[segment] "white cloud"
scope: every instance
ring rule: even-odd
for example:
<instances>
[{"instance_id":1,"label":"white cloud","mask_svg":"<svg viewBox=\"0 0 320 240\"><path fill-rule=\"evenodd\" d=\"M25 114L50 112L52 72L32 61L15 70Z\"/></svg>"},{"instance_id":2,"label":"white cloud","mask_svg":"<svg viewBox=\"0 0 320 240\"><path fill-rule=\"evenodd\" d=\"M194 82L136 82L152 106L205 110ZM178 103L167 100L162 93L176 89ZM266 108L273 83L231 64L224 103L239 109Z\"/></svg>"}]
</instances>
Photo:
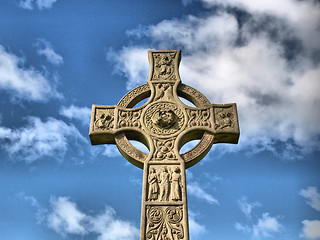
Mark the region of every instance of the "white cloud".
<instances>
[{"instance_id":1,"label":"white cloud","mask_svg":"<svg viewBox=\"0 0 320 240\"><path fill-rule=\"evenodd\" d=\"M68 198L64 197L57 198L53 198L51 201L52 212L47 216L48 226L62 235L69 234L84 234L88 232L84 226L86 221L88 221L88 217L78 209L77 205L69 200Z\"/></svg>"},{"instance_id":2,"label":"white cloud","mask_svg":"<svg viewBox=\"0 0 320 240\"><path fill-rule=\"evenodd\" d=\"M320 3L316 1L283 0L282 1L272 0L261 0L257 1L245 0L201 0L210 6L221 5L234 7L243 8L252 13L261 14L266 14L280 18L282 18L289 22L290 26L295 29L303 41L305 46L313 48L319 48L319 44L317 39L320 39L319 22L320 24Z\"/></svg>"},{"instance_id":3,"label":"white cloud","mask_svg":"<svg viewBox=\"0 0 320 240\"><path fill-rule=\"evenodd\" d=\"M84 125L85 125L89 126L90 122L91 113L91 109L87 107L79 107L72 105L71 105L68 107L62 106L59 112L59 114L66 117L70 119L75 119L79 121Z\"/></svg>"},{"instance_id":4,"label":"white cloud","mask_svg":"<svg viewBox=\"0 0 320 240\"><path fill-rule=\"evenodd\" d=\"M97 234L98 236L98 240L131 240L136 239L139 235L139 230L128 221L119 219L116 215L116 213L114 209L110 207L106 207L105 211L101 214L94 216L89 215L80 210L76 203L73 202L66 197L59 197L57 198L52 198L51 203L51 212L48 214L47 221L49 227L58 233L63 236L70 234L76 235Z\"/></svg>"},{"instance_id":5,"label":"white cloud","mask_svg":"<svg viewBox=\"0 0 320 240\"><path fill-rule=\"evenodd\" d=\"M247 197L243 196L245 197L243 197L237 201L238 205L240 209L245 215L248 219L251 219L251 213L253 208L261 206L261 203L257 202L248 203L247 201Z\"/></svg>"},{"instance_id":6,"label":"white cloud","mask_svg":"<svg viewBox=\"0 0 320 240\"><path fill-rule=\"evenodd\" d=\"M43 208L39 203L37 199L33 196L27 195L23 192L21 192L17 194L17 196L18 198L23 200L29 203L32 207L36 209L36 215L37 223L40 224L46 219L47 209Z\"/></svg>"},{"instance_id":7,"label":"white cloud","mask_svg":"<svg viewBox=\"0 0 320 240\"><path fill-rule=\"evenodd\" d=\"M253 226L253 236L256 237L268 237L272 235L272 233L278 232L281 230L282 226L282 225L278 220L276 217L271 217L270 218L269 213L263 213L262 218L258 219L258 223Z\"/></svg>"},{"instance_id":8,"label":"white cloud","mask_svg":"<svg viewBox=\"0 0 320 240\"><path fill-rule=\"evenodd\" d=\"M218 200L216 199L211 195L203 190L199 185L199 183L195 182L189 182L187 185L187 191L190 195L195 197L206 201L211 204L219 204Z\"/></svg>"},{"instance_id":9,"label":"white cloud","mask_svg":"<svg viewBox=\"0 0 320 240\"><path fill-rule=\"evenodd\" d=\"M251 226L244 225L238 222L235 224L235 228L238 230L250 235L254 239L260 239L265 237L269 237L273 236L273 234L280 232L283 227L283 225L279 222L278 217L273 217L269 216L269 213L263 213L261 217L261 218L258 219L256 223Z\"/></svg>"},{"instance_id":10,"label":"white cloud","mask_svg":"<svg viewBox=\"0 0 320 240\"><path fill-rule=\"evenodd\" d=\"M127 82L127 89L131 89L136 86L140 84L141 82L146 83L149 70L148 64L147 49L140 47L135 48L125 48L120 52L116 52L110 49L110 50L107 54L107 60L116 62L115 70L126 76L126 77L131 80Z\"/></svg>"},{"instance_id":11,"label":"white cloud","mask_svg":"<svg viewBox=\"0 0 320 240\"><path fill-rule=\"evenodd\" d=\"M29 163L44 157L49 157L57 159L60 162L66 153L70 143L75 144L82 142L88 142L73 125L68 125L64 122L53 118L49 118L45 121L43 121L39 118L35 117L28 117L27 119L28 125L22 128L16 129L12 129L4 127L0 127L0 137L1 147L5 149L10 155Z\"/></svg>"},{"instance_id":12,"label":"white cloud","mask_svg":"<svg viewBox=\"0 0 320 240\"><path fill-rule=\"evenodd\" d=\"M320 221L318 220L305 220L301 222L304 224L302 232L303 231L300 235L300 237L307 239L320 239Z\"/></svg>"},{"instance_id":13,"label":"white cloud","mask_svg":"<svg viewBox=\"0 0 320 240\"><path fill-rule=\"evenodd\" d=\"M310 185L307 189L303 189L300 191L300 195L307 199L306 200L307 204L311 206L313 208L318 211L320 211L320 194L317 189L317 187L311 186Z\"/></svg>"},{"instance_id":14,"label":"white cloud","mask_svg":"<svg viewBox=\"0 0 320 240\"><path fill-rule=\"evenodd\" d=\"M24 59L6 51L3 46L0 45L0 90L5 90L11 93L12 98L17 99L23 99L31 101L46 101L50 98L61 98L61 96L49 82L45 74L37 70L32 66L28 68L24 67Z\"/></svg>"},{"instance_id":15,"label":"white cloud","mask_svg":"<svg viewBox=\"0 0 320 240\"><path fill-rule=\"evenodd\" d=\"M51 43L44 39L38 39L38 40L35 45L37 48L37 52L38 54L46 57L47 61L57 66L63 64L63 57L55 52Z\"/></svg>"},{"instance_id":16,"label":"white cloud","mask_svg":"<svg viewBox=\"0 0 320 240\"><path fill-rule=\"evenodd\" d=\"M19 5L21 8L29 10L33 10L35 6L36 7L40 10L47 9L48 9L52 7L53 3L54 3L58 0L20 0Z\"/></svg>"},{"instance_id":17,"label":"white cloud","mask_svg":"<svg viewBox=\"0 0 320 240\"><path fill-rule=\"evenodd\" d=\"M167 49L183 49L182 61L180 67L181 78L184 83L195 87L202 92L214 103L222 103L237 102L241 134L238 146L218 146L221 151L231 151L246 150L254 153L265 150L271 151L285 159L295 159L314 150L319 150L320 120L320 96L317 91L320 87L320 64L311 50L319 46L305 40L305 36L312 36L319 33L319 18L306 23L304 28L298 29L294 26L292 15L288 21L281 19L275 9L281 9L287 12L287 8L281 7L282 3L272 1L272 11L262 8L268 5L264 0L264 4L256 3L256 8L260 8L259 13L251 7L245 7L251 17L247 20L243 19L240 26L235 15L222 9L218 12L214 12L203 17L188 16L181 19L165 20L157 24L139 28L129 32L129 35L149 41L143 45L131 45L111 54L116 64L116 70L128 78L127 87L131 88L146 82L149 70L146 58L148 48ZM315 14L319 4L314 5L311 1L300 1L286 0L285 3L297 13L299 19L306 18ZM303 42L301 48L289 46L286 42L292 42L298 45ZM260 12L267 12L272 15L268 19ZM239 1L229 1L229 4L237 5ZM248 5L250 1L243 1ZM277 37L272 36L275 31ZM311 38L315 41L320 38ZM112 59L110 53L108 59Z\"/></svg>"},{"instance_id":18,"label":"white cloud","mask_svg":"<svg viewBox=\"0 0 320 240\"><path fill-rule=\"evenodd\" d=\"M100 234L99 235L98 239L101 240L132 240L138 238L139 234L139 230L130 223L130 222L118 219L117 219L115 210L108 206L102 214L95 217L91 218L91 224L93 227L93 231L94 231Z\"/></svg>"},{"instance_id":19,"label":"white cloud","mask_svg":"<svg viewBox=\"0 0 320 240\"><path fill-rule=\"evenodd\" d=\"M197 215L197 214L190 210L188 211L189 219L189 229L190 239L202 239L201 236L202 235L207 232L205 225L203 225L196 221Z\"/></svg>"}]
</instances>

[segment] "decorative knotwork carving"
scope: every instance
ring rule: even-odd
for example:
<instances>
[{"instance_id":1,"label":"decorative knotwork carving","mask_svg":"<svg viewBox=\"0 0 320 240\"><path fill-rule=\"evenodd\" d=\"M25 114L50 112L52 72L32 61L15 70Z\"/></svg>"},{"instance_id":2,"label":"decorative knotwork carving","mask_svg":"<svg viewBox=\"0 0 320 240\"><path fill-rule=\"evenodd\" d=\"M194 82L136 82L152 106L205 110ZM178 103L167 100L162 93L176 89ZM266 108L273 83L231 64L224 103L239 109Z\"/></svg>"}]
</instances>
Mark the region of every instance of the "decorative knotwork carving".
<instances>
[{"instance_id":1,"label":"decorative knotwork carving","mask_svg":"<svg viewBox=\"0 0 320 240\"><path fill-rule=\"evenodd\" d=\"M183 211L181 206L172 206L168 207L158 206L147 206L147 230L146 235L147 239L158 240L178 240L184 238L184 233L182 221L183 217Z\"/></svg>"},{"instance_id":2,"label":"decorative knotwork carving","mask_svg":"<svg viewBox=\"0 0 320 240\"><path fill-rule=\"evenodd\" d=\"M158 102L160 103L155 103L149 106L146 111L144 115L144 123L146 127L152 134L159 135L168 135L173 134L180 130L185 122L184 117L182 110L173 103L165 102Z\"/></svg>"},{"instance_id":3,"label":"decorative knotwork carving","mask_svg":"<svg viewBox=\"0 0 320 240\"><path fill-rule=\"evenodd\" d=\"M181 173L181 169L177 166L170 167L166 166L161 166L152 166L149 171L148 178L148 193L147 200L152 202L153 201L167 202L172 200L173 201L181 201L181 191L183 187L182 184Z\"/></svg>"},{"instance_id":4,"label":"decorative knotwork carving","mask_svg":"<svg viewBox=\"0 0 320 240\"><path fill-rule=\"evenodd\" d=\"M95 119L94 124L94 130L107 130L114 127L114 109L96 109Z\"/></svg>"},{"instance_id":5,"label":"decorative knotwork carving","mask_svg":"<svg viewBox=\"0 0 320 240\"><path fill-rule=\"evenodd\" d=\"M170 53L153 53L154 63L154 68L153 79L151 80L171 80L175 79L174 72L174 64L173 60L176 54L177 53Z\"/></svg>"},{"instance_id":6,"label":"decorative knotwork carving","mask_svg":"<svg viewBox=\"0 0 320 240\"><path fill-rule=\"evenodd\" d=\"M121 127L141 127L140 120L139 120L141 115L141 111L137 110L135 111L119 110L119 112L118 117L119 115L118 125L119 129Z\"/></svg>"},{"instance_id":7,"label":"decorative knotwork carving","mask_svg":"<svg viewBox=\"0 0 320 240\"><path fill-rule=\"evenodd\" d=\"M154 140L155 144L155 148L154 157L152 160L156 161L169 160L175 160L176 158L176 157L173 150L174 144L174 139L164 140L156 139Z\"/></svg>"},{"instance_id":8,"label":"decorative knotwork carving","mask_svg":"<svg viewBox=\"0 0 320 240\"><path fill-rule=\"evenodd\" d=\"M211 126L209 119L210 115L210 111L209 109L201 110L194 110L188 109L187 112L189 118L188 123L188 127L204 126L209 127Z\"/></svg>"},{"instance_id":9,"label":"decorative knotwork carving","mask_svg":"<svg viewBox=\"0 0 320 240\"><path fill-rule=\"evenodd\" d=\"M215 129L218 130L222 130L227 129L234 128L235 124L233 109L232 107L228 108L215 108L215 117L216 115L215 122Z\"/></svg>"}]
</instances>

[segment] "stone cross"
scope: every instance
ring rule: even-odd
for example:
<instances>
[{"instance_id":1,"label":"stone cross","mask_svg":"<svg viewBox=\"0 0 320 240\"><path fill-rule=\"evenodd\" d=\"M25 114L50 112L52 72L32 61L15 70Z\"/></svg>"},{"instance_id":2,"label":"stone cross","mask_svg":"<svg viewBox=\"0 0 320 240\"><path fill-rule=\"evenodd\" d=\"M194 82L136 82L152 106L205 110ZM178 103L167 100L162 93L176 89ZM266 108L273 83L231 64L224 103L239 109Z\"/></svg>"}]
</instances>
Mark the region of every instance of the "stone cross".
<instances>
[{"instance_id":1,"label":"stone cross","mask_svg":"<svg viewBox=\"0 0 320 240\"><path fill-rule=\"evenodd\" d=\"M206 155L214 143L238 143L239 131L236 104L211 104L203 94L191 87L181 83L178 71L181 55L181 51L147 51L150 65L150 73L147 84L136 87L125 95L116 106L93 105L89 134L92 145L103 144L116 144L122 155L135 166L144 169L143 179L140 240L189 240L186 182L185 169L194 165ZM195 147L183 154L178 153L180 149L185 143L197 139L201 140ZM150 152L147 154L135 148L128 140L138 140L147 146ZM184 104L179 97L186 99L193 103L196 107L191 107ZM133 107L139 102L149 97L147 102L139 107Z\"/></svg>"}]
</instances>

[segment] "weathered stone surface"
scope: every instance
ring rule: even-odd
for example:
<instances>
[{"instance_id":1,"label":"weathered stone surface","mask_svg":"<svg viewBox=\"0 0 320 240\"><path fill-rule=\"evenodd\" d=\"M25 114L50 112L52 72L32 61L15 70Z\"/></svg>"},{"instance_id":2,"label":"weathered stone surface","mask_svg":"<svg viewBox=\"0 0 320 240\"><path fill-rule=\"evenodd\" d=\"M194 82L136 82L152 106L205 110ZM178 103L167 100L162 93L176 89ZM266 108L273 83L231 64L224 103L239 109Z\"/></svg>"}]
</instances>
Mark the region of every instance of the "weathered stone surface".
<instances>
[{"instance_id":1,"label":"weathered stone surface","mask_svg":"<svg viewBox=\"0 0 320 240\"><path fill-rule=\"evenodd\" d=\"M144 169L142 196L142 207L140 240L159 240L163 239L170 240L189 240L187 202L185 169L197 163L206 155L214 143L237 143L239 136L239 128L237 115L236 104L210 104L206 97L192 87L182 84L179 76L178 69L181 53L180 51L149 51L148 55L151 68L148 83L140 86L132 90L123 97L117 105L109 106L93 105L89 136L93 145L110 143L116 144L123 156L129 161L138 167ZM192 150L180 155L179 150L186 142L200 138L199 142ZM150 151L149 155L144 153L132 146L130 139L139 141L145 144ZM178 97L184 98L195 104L195 108L184 104ZM150 98L142 107L132 108L139 102L147 98Z\"/></svg>"}]
</instances>

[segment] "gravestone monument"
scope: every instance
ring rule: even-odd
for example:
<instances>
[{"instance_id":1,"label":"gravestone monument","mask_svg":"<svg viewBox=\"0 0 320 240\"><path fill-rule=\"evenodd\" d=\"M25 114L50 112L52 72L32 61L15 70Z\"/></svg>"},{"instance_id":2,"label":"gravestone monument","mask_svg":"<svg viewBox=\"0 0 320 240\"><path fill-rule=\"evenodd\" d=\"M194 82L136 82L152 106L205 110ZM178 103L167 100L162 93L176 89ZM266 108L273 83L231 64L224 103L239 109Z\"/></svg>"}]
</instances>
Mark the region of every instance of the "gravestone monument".
<instances>
[{"instance_id":1,"label":"gravestone monument","mask_svg":"<svg viewBox=\"0 0 320 240\"><path fill-rule=\"evenodd\" d=\"M211 104L203 94L191 87L181 83L178 71L181 55L181 51L147 51L150 65L150 74L147 83L137 87L126 94L117 105L108 106L100 105L93 105L89 134L92 145L103 144L116 144L122 155L134 165L144 170L143 175L142 201L140 235L140 240L189 240L187 198L185 169L191 167L202 159L208 152L214 143L238 143L239 131L236 104ZM197 139L201 140L195 147L183 154L178 153L180 149L185 143ZM136 140L145 144L151 152L147 154L135 148L128 140ZM186 99L193 103L196 107L191 107L184 104L178 97ZM134 108L135 104L149 97L147 102L141 106Z\"/></svg>"}]
</instances>

